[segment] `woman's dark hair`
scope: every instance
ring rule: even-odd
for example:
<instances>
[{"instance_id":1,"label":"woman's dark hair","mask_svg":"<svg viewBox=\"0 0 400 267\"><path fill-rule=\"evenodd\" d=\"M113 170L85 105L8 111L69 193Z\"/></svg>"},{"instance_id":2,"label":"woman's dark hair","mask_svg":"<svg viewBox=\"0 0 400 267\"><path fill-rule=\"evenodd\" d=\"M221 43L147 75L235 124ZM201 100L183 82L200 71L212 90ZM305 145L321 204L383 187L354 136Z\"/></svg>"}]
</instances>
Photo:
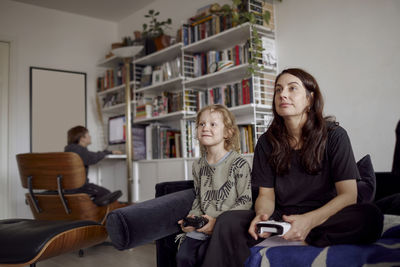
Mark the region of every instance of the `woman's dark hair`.
<instances>
[{"instance_id":1,"label":"woman's dark hair","mask_svg":"<svg viewBox=\"0 0 400 267\"><path fill-rule=\"evenodd\" d=\"M68 145L73 144L79 144L80 139L87 133L88 133L88 129L83 126L76 126L68 130L67 137L68 141Z\"/></svg>"},{"instance_id":2,"label":"woman's dark hair","mask_svg":"<svg viewBox=\"0 0 400 267\"><path fill-rule=\"evenodd\" d=\"M301 163L308 174L315 174L319 172L321 168L321 164L324 156L325 146L328 134L326 122L328 120L334 121L333 117L323 118L323 100L318 83L312 75L301 69L294 68L283 70L275 79L275 87L280 77L284 74L290 74L296 76L303 84L306 90L307 97L310 97L310 105L307 109L307 119L302 129L302 134L301 139L302 145L300 151ZM275 92L272 105L274 118L266 134L269 141L272 146L272 151L269 162L276 174L281 175L285 173L289 170L293 149L290 144L290 140L294 138L289 134L284 123L284 119L277 114L275 106Z\"/></svg>"}]
</instances>

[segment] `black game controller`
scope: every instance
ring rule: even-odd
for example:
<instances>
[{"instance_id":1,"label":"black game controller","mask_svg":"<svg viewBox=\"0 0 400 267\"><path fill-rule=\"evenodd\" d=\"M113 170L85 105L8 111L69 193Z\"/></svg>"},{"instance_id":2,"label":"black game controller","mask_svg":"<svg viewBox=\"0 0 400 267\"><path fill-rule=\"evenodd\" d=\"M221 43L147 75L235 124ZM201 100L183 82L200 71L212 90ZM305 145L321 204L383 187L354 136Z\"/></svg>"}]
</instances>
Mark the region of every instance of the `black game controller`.
<instances>
[{"instance_id":1,"label":"black game controller","mask_svg":"<svg viewBox=\"0 0 400 267\"><path fill-rule=\"evenodd\" d=\"M190 217L183 218L182 226L185 227L189 226L193 226L196 230L197 229L201 228L208 223L208 219L204 217L200 216L195 216L194 218Z\"/></svg>"}]
</instances>

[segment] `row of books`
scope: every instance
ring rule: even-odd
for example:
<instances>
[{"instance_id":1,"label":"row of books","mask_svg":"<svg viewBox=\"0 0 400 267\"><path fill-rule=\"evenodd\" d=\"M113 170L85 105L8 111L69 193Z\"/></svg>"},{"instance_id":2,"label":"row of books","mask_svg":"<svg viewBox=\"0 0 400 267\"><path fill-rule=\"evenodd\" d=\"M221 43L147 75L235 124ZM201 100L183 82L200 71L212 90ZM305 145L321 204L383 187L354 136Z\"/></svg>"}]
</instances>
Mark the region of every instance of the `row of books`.
<instances>
[{"instance_id":1,"label":"row of books","mask_svg":"<svg viewBox=\"0 0 400 267\"><path fill-rule=\"evenodd\" d=\"M182 25L182 39L184 45L188 45L196 42L211 36L219 33L232 27L233 25L231 16L220 15L214 14L210 14L203 17L198 18L194 21L189 19L187 24Z\"/></svg>"},{"instance_id":2,"label":"row of books","mask_svg":"<svg viewBox=\"0 0 400 267\"><path fill-rule=\"evenodd\" d=\"M169 113L180 111L197 111L195 104L196 104L196 99L193 95L192 91L187 90L185 93L185 97L183 97L183 92L163 92L159 95L154 97L145 97L141 95L137 102L139 103L136 107L136 113L135 118L137 119L150 118L168 114Z\"/></svg>"},{"instance_id":3,"label":"row of books","mask_svg":"<svg viewBox=\"0 0 400 267\"><path fill-rule=\"evenodd\" d=\"M162 125L158 123L153 123L146 126L145 130L146 142L146 160L154 159L158 159L173 158L182 157L181 148L181 132L178 130L169 128L168 126Z\"/></svg>"},{"instance_id":4,"label":"row of books","mask_svg":"<svg viewBox=\"0 0 400 267\"><path fill-rule=\"evenodd\" d=\"M158 123L153 123L146 126L142 125L135 125L132 127L133 143L133 160L145 160L171 158L177 158L182 157L181 144L181 133L180 131ZM255 140L254 139L254 125L245 125L243 126L239 126L240 146L240 152L244 154L249 153L254 153ZM187 139L186 137L187 147L187 152L189 157L199 157L201 156L199 143L196 137L197 133L196 126L194 121L188 121L186 125Z\"/></svg>"},{"instance_id":5,"label":"row of books","mask_svg":"<svg viewBox=\"0 0 400 267\"><path fill-rule=\"evenodd\" d=\"M181 142L181 133L180 131L158 123L153 123L146 126L140 125L135 125L132 127L133 143L133 160L144 160L172 158L177 158L182 157ZM187 121L186 128L186 136L187 152L189 157L200 157L201 155L199 142L196 137L197 133L195 121ZM254 153L255 140L254 139L254 125L244 125L239 127L240 145L240 152L244 154L249 153Z\"/></svg>"},{"instance_id":6,"label":"row of books","mask_svg":"<svg viewBox=\"0 0 400 267\"><path fill-rule=\"evenodd\" d=\"M102 108L105 108L120 104L125 102L125 91L123 90L118 90L118 91L110 93L107 94L103 96L101 100L102 104Z\"/></svg>"},{"instance_id":7,"label":"row of books","mask_svg":"<svg viewBox=\"0 0 400 267\"><path fill-rule=\"evenodd\" d=\"M212 104L222 104L228 107L232 107L254 103L253 96L252 78L249 78L232 84L227 84L223 86L211 88L204 90L184 90L184 97L182 92L163 92L159 95L154 97L146 97L142 94L137 97L136 115L135 116L136 119L151 118L182 110L186 111L197 112L203 107Z\"/></svg>"},{"instance_id":8,"label":"row of books","mask_svg":"<svg viewBox=\"0 0 400 267\"><path fill-rule=\"evenodd\" d=\"M244 126L239 126L240 146L241 153L245 154L248 153L254 153L255 140L254 129L254 125L242 125Z\"/></svg>"},{"instance_id":9,"label":"row of books","mask_svg":"<svg viewBox=\"0 0 400 267\"><path fill-rule=\"evenodd\" d=\"M189 91L189 96L195 100L190 102L194 105L196 111L201 109L201 108L211 104L220 104L224 105L228 107L233 107L247 104L254 103L253 96L253 92L252 79L251 78L247 79L244 79L240 82L212 88L209 88L205 90L193 90Z\"/></svg>"},{"instance_id":10,"label":"row of books","mask_svg":"<svg viewBox=\"0 0 400 267\"><path fill-rule=\"evenodd\" d=\"M201 155L200 146L199 142L197 138L197 130L195 121L187 121L185 126L186 134L186 144L187 144L186 148L187 156L190 157L200 157ZM254 125L238 125L239 130L240 144L240 152L244 154L250 153L254 153L255 139Z\"/></svg>"},{"instance_id":11,"label":"row of books","mask_svg":"<svg viewBox=\"0 0 400 267\"><path fill-rule=\"evenodd\" d=\"M103 75L97 78L97 91L100 92L104 91L111 88L124 84L126 80L127 74L127 72L124 64L120 63L116 68L110 68L105 71ZM130 69L130 80L133 80L133 64L131 64Z\"/></svg>"},{"instance_id":12,"label":"row of books","mask_svg":"<svg viewBox=\"0 0 400 267\"><path fill-rule=\"evenodd\" d=\"M168 61L158 66L149 66L151 65L143 66L138 66L138 68L142 69L140 80L140 87L144 87L159 83L178 77L182 76L182 70L181 72L182 67L181 58L177 56L174 60Z\"/></svg>"},{"instance_id":13,"label":"row of books","mask_svg":"<svg viewBox=\"0 0 400 267\"><path fill-rule=\"evenodd\" d=\"M184 45L188 45L224 31L233 27L236 26L231 16L221 13L214 13L210 12L210 6L206 6L203 10L198 10L197 14L193 17L188 19L187 23L182 26L181 31L183 43ZM274 18L274 11L272 1L258 0L243 0L239 8L247 10L255 15L255 23L269 28L275 31ZM269 23L265 22L263 15L265 12L269 12L270 16Z\"/></svg>"},{"instance_id":14,"label":"row of books","mask_svg":"<svg viewBox=\"0 0 400 267\"><path fill-rule=\"evenodd\" d=\"M197 77L211 73L217 72L217 71L234 66L240 65L248 62L249 58L249 42L244 43L236 45L230 48L219 51L212 50L207 52L194 54L192 58L193 61L192 66L187 73L184 73L189 77Z\"/></svg>"}]
</instances>

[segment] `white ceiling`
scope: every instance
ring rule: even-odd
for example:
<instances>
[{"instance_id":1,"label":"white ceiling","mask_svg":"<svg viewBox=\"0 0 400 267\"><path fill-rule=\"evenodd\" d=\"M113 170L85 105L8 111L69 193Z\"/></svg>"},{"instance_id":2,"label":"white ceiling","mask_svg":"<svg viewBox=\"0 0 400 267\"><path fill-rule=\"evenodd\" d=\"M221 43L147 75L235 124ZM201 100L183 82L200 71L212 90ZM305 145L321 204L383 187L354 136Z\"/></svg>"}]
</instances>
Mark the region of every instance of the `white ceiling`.
<instances>
[{"instance_id":1,"label":"white ceiling","mask_svg":"<svg viewBox=\"0 0 400 267\"><path fill-rule=\"evenodd\" d=\"M146 6L156 0L12 0L15 1L38 6L77 14L110 21L117 22L130 15L136 11Z\"/></svg>"}]
</instances>

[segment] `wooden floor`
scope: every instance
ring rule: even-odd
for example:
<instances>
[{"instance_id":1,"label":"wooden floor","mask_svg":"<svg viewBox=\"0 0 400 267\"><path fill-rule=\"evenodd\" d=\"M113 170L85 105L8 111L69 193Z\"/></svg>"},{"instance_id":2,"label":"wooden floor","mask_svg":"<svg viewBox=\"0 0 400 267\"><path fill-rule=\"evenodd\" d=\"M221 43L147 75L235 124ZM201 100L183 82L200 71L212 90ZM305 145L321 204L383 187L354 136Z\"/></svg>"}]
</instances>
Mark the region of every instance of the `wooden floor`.
<instances>
[{"instance_id":1,"label":"wooden floor","mask_svg":"<svg viewBox=\"0 0 400 267\"><path fill-rule=\"evenodd\" d=\"M156 267L156 250L155 243L150 243L130 250L120 251L116 249L111 245L104 244L89 248L84 250L84 257L79 257L77 252L65 254L42 261L37 263L37 267L80 267L98 267L102 266L121 267L129 266L130 267Z\"/></svg>"}]
</instances>

